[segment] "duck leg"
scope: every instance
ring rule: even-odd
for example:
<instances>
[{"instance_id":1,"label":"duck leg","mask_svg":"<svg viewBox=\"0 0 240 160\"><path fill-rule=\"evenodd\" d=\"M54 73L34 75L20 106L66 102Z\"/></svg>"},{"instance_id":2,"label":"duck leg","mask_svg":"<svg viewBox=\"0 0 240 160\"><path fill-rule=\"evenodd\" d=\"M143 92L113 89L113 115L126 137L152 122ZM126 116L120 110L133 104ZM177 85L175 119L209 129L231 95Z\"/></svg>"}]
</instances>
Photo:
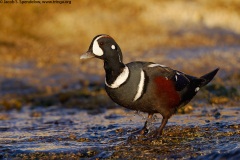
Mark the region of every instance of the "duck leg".
<instances>
[{"instance_id":1,"label":"duck leg","mask_svg":"<svg viewBox=\"0 0 240 160\"><path fill-rule=\"evenodd\" d=\"M163 117L160 127L158 128L154 136L154 137L158 137L162 135L163 130L167 123L169 118L167 118Z\"/></svg>"},{"instance_id":2,"label":"duck leg","mask_svg":"<svg viewBox=\"0 0 240 160\"><path fill-rule=\"evenodd\" d=\"M153 113L148 113L148 118L145 122L144 127L138 132L142 135L144 135L148 132L148 128L147 128L149 121L149 119L152 119Z\"/></svg>"}]
</instances>

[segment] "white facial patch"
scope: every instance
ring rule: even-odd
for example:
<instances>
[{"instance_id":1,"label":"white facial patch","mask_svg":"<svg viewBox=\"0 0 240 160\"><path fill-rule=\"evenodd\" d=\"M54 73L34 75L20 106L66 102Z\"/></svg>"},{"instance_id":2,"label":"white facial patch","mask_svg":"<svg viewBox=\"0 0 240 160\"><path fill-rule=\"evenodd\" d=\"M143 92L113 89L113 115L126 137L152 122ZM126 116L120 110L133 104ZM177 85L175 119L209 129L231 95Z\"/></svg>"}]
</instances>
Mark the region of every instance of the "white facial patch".
<instances>
[{"instance_id":1,"label":"white facial patch","mask_svg":"<svg viewBox=\"0 0 240 160\"><path fill-rule=\"evenodd\" d=\"M110 88L117 88L121 86L127 79L129 75L129 70L127 66L124 67L126 68L124 68L122 73L120 73L116 79L112 84L108 84L106 80L105 78L105 81L106 86L108 86Z\"/></svg>"},{"instance_id":2,"label":"white facial patch","mask_svg":"<svg viewBox=\"0 0 240 160\"><path fill-rule=\"evenodd\" d=\"M115 45L111 45L111 47L114 51L116 48L116 46Z\"/></svg>"},{"instance_id":3,"label":"white facial patch","mask_svg":"<svg viewBox=\"0 0 240 160\"><path fill-rule=\"evenodd\" d=\"M195 92L198 92L200 88L198 86L195 90Z\"/></svg>"},{"instance_id":4,"label":"white facial patch","mask_svg":"<svg viewBox=\"0 0 240 160\"><path fill-rule=\"evenodd\" d=\"M157 66L165 68L166 66L165 65L157 64L151 64L147 66L150 67L159 67Z\"/></svg>"},{"instance_id":5,"label":"white facial patch","mask_svg":"<svg viewBox=\"0 0 240 160\"><path fill-rule=\"evenodd\" d=\"M100 36L94 40L92 49L94 54L98 56L102 56L104 53L102 49L100 47L98 43L98 39L102 38L104 36Z\"/></svg>"},{"instance_id":6,"label":"white facial patch","mask_svg":"<svg viewBox=\"0 0 240 160\"><path fill-rule=\"evenodd\" d=\"M133 101L134 101L138 100L141 96L143 92L144 85L145 75L142 69L141 71L140 80L138 85L138 89Z\"/></svg>"}]
</instances>

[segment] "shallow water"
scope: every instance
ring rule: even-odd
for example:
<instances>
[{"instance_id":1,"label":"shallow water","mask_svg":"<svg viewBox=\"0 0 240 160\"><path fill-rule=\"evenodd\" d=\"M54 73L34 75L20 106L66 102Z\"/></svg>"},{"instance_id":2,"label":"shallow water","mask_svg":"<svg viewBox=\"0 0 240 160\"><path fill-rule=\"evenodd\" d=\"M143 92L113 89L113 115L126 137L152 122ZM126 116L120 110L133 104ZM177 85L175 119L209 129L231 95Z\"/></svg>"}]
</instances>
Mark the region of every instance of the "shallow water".
<instances>
[{"instance_id":1,"label":"shallow water","mask_svg":"<svg viewBox=\"0 0 240 160\"><path fill-rule=\"evenodd\" d=\"M38 108L23 107L22 111L1 112L0 130L1 134L0 139L0 157L4 159L16 157L28 159L29 158L47 158L51 159L58 158L139 158L147 157L152 158L182 158L186 159L197 158L197 159L208 158L214 159L228 157L226 158L240 159L240 108L237 106L233 107L223 106L219 107L215 106L209 106L204 104L203 107L196 107L192 114L178 114L173 116L169 121L162 137L156 140L148 140L143 136L133 136L132 133L141 128L146 118L146 114L125 110L123 108L106 110L102 113L96 114L91 114L90 112L77 109L67 109L56 106L45 108L38 107ZM155 127L160 126L161 116L157 114L156 122L150 126L150 132L148 136L154 131Z\"/></svg>"}]
</instances>

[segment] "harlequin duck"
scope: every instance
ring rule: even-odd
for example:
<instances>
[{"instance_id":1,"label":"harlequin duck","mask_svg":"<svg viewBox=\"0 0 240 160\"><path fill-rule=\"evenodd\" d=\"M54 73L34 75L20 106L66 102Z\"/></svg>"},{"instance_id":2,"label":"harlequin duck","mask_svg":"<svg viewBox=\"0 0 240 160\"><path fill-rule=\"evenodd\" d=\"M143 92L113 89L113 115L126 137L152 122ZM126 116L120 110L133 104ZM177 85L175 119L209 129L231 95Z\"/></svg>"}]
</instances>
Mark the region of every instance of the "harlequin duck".
<instances>
[{"instance_id":1,"label":"harlequin duck","mask_svg":"<svg viewBox=\"0 0 240 160\"><path fill-rule=\"evenodd\" d=\"M167 123L169 118L175 113L178 108L185 105L195 96L199 89L209 83L220 69L218 68L198 78L170 68L164 65L151 62L147 62L137 61L126 64L123 63L123 56L120 48L113 38L108 35L102 34L94 37L87 52L80 57L80 59L86 59L95 57L104 60L104 67L106 75L105 78L105 89L110 98L116 103L126 108L148 113L148 118L152 118L153 114L160 113L163 118L160 126L154 135L156 137L162 135L163 129ZM148 121L146 121L144 126L139 133L144 134L148 132L147 126Z\"/></svg>"}]
</instances>

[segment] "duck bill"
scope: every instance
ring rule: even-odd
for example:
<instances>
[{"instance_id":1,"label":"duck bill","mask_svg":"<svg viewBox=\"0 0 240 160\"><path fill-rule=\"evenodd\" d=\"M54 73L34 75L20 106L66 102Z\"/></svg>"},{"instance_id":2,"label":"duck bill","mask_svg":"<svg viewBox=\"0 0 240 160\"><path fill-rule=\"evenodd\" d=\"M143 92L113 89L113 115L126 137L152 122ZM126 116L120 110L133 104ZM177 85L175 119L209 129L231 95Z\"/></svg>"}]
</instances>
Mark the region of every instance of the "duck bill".
<instances>
[{"instance_id":1,"label":"duck bill","mask_svg":"<svg viewBox=\"0 0 240 160\"><path fill-rule=\"evenodd\" d=\"M85 53L80 56L80 59L85 60L83 59L88 59L93 58L96 56L91 52L89 51Z\"/></svg>"}]
</instances>

